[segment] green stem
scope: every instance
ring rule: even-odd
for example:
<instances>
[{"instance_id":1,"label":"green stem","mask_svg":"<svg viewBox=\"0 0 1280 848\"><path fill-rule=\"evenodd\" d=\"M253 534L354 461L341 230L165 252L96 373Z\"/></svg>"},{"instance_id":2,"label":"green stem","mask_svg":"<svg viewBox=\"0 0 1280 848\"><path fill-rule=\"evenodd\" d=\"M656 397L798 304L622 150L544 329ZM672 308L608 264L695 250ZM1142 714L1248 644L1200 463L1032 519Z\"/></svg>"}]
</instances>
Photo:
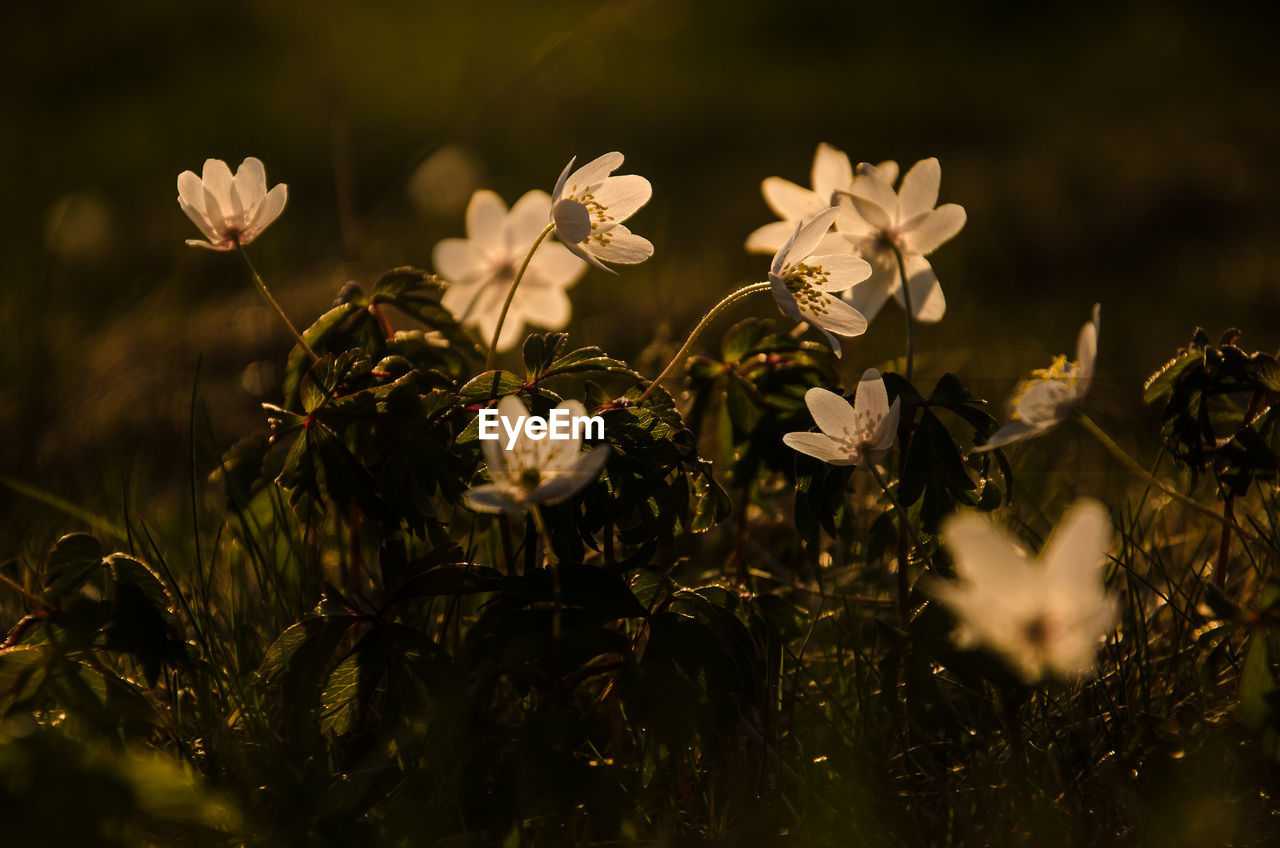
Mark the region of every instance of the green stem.
<instances>
[{"instance_id":1,"label":"green stem","mask_svg":"<svg viewBox=\"0 0 1280 848\"><path fill-rule=\"evenodd\" d=\"M536 251L544 239L555 230L555 223L549 223L533 243L526 255L507 293L492 336L484 370L488 371L492 370L500 333L517 289Z\"/></svg>"},{"instance_id":2,"label":"green stem","mask_svg":"<svg viewBox=\"0 0 1280 848\"><path fill-rule=\"evenodd\" d=\"M680 364L694 342L717 316L738 301L756 292L771 289L771 282L758 282L740 288L728 295L718 303L703 317L682 346L663 370L650 384L638 399L637 404L641 403L658 387L662 380Z\"/></svg>"},{"instance_id":3,"label":"green stem","mask_svg":"<svg viewBox=\"0 0 1280 848\"><path fill-rule=\"evenodd\" d=\"M280 305L271 294L262 278L250 260L242 245L236 240L236 248L246 264L256 288L269 305L277 314L297 343L309 356L314 364L319 358L290 320Z\"/></svg>"},{"instance_id":4,"label":"green stem","mask_svg":"<svg viewBox=\"0 0 1280 848\"><path fill-rule=\"evenodd\" d=\"M914 347L914 317L912 301L906 272L904 255L899 247L895 244L892 248L896 258L900 277L900 283L903 294L906 317L906 329L907 343L905 369L905 378L910 382L913 371Z\"/></svg>"},{"instance_id":5,"label":"green stem","mask_svg":"<svg viewBox=\"0 0 1280 848\"><path fill-rule=\"evenodd\" d=\"M1250 538L1262 544L1274 553L1280 553L1275 546L1259 535L1245 530L1229 514L1221 515L1209 507L1199 502L1156 477L1148 471L1122 448L1089 416L1077 406L1075 412L1076 418L1098 441L1105 448L1134 474L1154 486L1173 499L1231 528L1242 538Z\"/></svg>"},{"instance_id":6,"label":"green stem","mask_svg":"<svg viewBox=\"0 0 1280 848\"><path fill-rule=\"evenodd\" d=\"M910 627L910 613L908 597L910 588L908 570L910 547L919 545L919 540L910 524L907 512L892 492L884 478L874 463L868 463L867 466L893 507L899 519L898 561L897 580L898 604L900 624L905 633Z\"/></svg>"},{"instance_id":7,"label":"green stem","mask_svg":"<svg viewBox=\"0 0 1280 848\"><path fill-rule=\"evenodd\" d=\"M562 610L563 606L559 564L554 552L551 537L540 510L536 504L530 504L530 513L544 546L544 560L548 565L552 578L553 605L552 626L552 634L553 644L558 657L559 645L562 627Z\"/></svg>"}]
</instances>

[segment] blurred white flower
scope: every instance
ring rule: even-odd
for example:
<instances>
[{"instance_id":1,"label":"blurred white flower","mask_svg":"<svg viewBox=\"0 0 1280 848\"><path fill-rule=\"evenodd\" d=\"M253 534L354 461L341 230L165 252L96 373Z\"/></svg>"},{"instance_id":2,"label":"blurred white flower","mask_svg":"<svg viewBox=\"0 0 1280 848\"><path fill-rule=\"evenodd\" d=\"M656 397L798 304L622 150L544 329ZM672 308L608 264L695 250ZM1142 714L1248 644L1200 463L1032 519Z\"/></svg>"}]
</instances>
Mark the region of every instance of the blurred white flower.
<instances>
[{"instance_id":1,"label":"blurred white flower","mask_svg":"<svg viewBox=\"0 0 1280 848\"><path fill-rule=\"evenodd\" d=\"M838 196L852 189L855 174L848 155L829 144L821 143L816 149L811 170L811 190L779 177L767 177L761 184L762 193L768 206L781 220L764 225L753 232L747 239L746 250L754 253L773 254L791 236L797 224L807 223L824 210L838 203ZM852 246L837 233L828 233L816 252L826 255L852 252ZM883 174L891 174L890 180L896 179L897 164L889 161L877 166Z\"/></svg>"},{"instance_id":2,"label":"blurred white flower","mask_svg":"<svg viewBox=\"0 0 1280 848\"><path fill-rule=\"evenodd\" d=\"M570 160L557 181L553 194L550 219L555 225L556 237L574 254L602 270L617 274L600 260L625 264L638 264L653 255L653 246L647 239L632 233L622 223L650 200L652 192L649 180L637 175L610 176L625 160L620 152L610 152L570 173L577 157Z\"/></svg>"},{"instance_id":3,"label":"blurred white flower","mask_svg":"<svg viewBox=\"0 0 1280 848\"><path fill-rule=\"evenodd\" d=\"M581 451L581 438L575 435L564 439L531 439L521 426L510 448L504 447L505 439L480 441L492 483L471 487L465 495L468 506L479 512L523 512L533 505L556 503L572 496L596 479L609 456L609 446L602 445L586 452ZM501 400L497 408L503 432L514 432L523 418L529 417L529 410L517 396L509 395ZM587 414L584 406L576 399L559 403L556 409L565 409L573 419Z\"/></svg>"},{"instance_id":4,"label":"blurred white flower","mask_svg":"<svg viewBox=\"0 0 1280 848\"><path fill-rule=\"evenodd\" d=\"M1076 361L1068 361L1065 356L1058 356L1048 368L1035 370L1019 387L1010 403L1013 412L1011 421L992 435L988 441L974 450L980 452L1004 446L1011 443L1043 434L1065 420L1090 389L1094 371L1100 326L1100 304L1094 304L1092 318L1079 332Z\"/></svg>"},{"instance_id":5,"label":"blurred white flower","mask_svg":"<svg viewBox=\"0 0 1280 848\"><path fill-rule=\"evenodd\" d=\"M251 242L280 215L287 201L287 186L280 183L267 192L264 166L258 158L250 157L244 160L234 176L224 160L206 159L202 178L190 171L183 171L177 178L178 201L183 211L202 232L208 240L189 239L186 244L222 251L228 251Z\"/></svg>"},{"instance_id":6,"label":"blurred white flower","mask_svg":"<svg viewBox=\"0 0 1280 848\"><path fill-rule=\"evenodd\" d=\"M811 388L806 392L805 401L821 433L795 432L784 435L784 443L802 453L836 466L846 466L877 462L891 449L896 435L900 409L900 399L895 399L891 407L888 403L886 389L879 370L867 369L861 377L852 404L836 393L817 387Z\"/></svg>"},{"instance_id":7,"label":"blurred white flower","mask_svg":"<svg viewBox=\"0 0 1280 848\"><path fill-rule=\"evenodd\" d=\"M466 325L476 327L485 340L492 337L505 297L528 250L544 228L551 208L550 196L538 189L524 194L510 210L497 194L486 189L474 192L466 209L466 238L445 238L434 246L431 259L438 274L449 282L441 303ZM496 350L509 350L523 338L525 322L551 330L560 330L569 322L571 306L567 291L588 269L561 244L544 240L537 249L513 298Z\"/></svg>"},{"instance_id":8,"label":"blurred white flower","mask_svg":"<svg viewBox=\"0 0 1280 848\"><path fill-rule=\"evenodd\" d=\"M937 322L945 312L945 299L935 274L925 256L957 234L966 222L965 210L956 203L935 207L940 184L940 166L936 157L917 162L903 178L898 192L892 187L897 170L862 164L850 193L839 198L841 213L836 229L850 242L856 253L871 262L873 269L871 277L848 293L845 298L871 321L891 295L905 304L894 247L901 251L908 279L914 317L921 322Z\"/></svg>"},{"instance_id":9,"label":"blurred white flower","mask_svg":"<svg viewBox=\"0 0 1280 848\"><path fill-rule=\"evenodd\" d=\"M932 580L925 589L953 612L960 623L955 639L961 648L984 646L1002 658L1022 681L1031 685L1050 675L1064 680L1086 676L1094 669L1097 651L1116 621L1116 602L1103 585L1103 573L1114 531L1103 505L1084 498L1070 508L1048 542L1039 560L1028 558L1011 537L974 513L952 516L941 527L941 538L952 553L958 580Z\"/></svg>"},{"instance_id":10,"label":"blurred white flower","mask_svg":"<svg viewBox=\"0 0 1280 848\"><path fill-rule=\"evenodd\" d=\"M866 261L850 254L812 256L839 213L837 207L829 207L806 224L797 224L791 236L774 255L769 275L773 296L782 312L794 320L810 322L822 330L830 342L837 356L841 356L841 347L836 335L851 337L865 332L868 323L861 313L830 293L843 291L871 274L871 268Z\"/></svg>"}]
</instances>

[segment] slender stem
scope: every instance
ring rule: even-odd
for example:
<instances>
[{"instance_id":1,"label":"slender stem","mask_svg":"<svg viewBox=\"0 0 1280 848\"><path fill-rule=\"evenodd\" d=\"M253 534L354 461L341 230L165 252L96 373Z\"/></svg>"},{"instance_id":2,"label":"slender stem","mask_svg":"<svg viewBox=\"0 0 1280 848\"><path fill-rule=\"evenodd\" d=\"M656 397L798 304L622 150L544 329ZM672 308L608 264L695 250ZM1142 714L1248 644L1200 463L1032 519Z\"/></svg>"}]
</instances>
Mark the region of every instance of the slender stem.
<instances>
[{"instance_id":1,"label":"slender stem","mask_svg":"<svg viewBox=\"0 0 1280 848\"><path fill-rule=\"evenodd\" d=\"M563 606L559 564L558 560L555 556L551 537L540 510L536 504L530 504L530 513L544 545L544 556L552 577L553 604L552 623L552 638L558 666L559 645L562 628L562 610Z\"/></svg>"},{"instance_id":2,"label":"slender stem","mask_svg":"<svg viewBox=\"0 0 1280 848\"><path fill-rule=\"evenodd\" d=\"M496 324L490 344L485 366L485 371L492 370L500 333L517 289L536 251L544 239L555 230L555 223L549 223L533 243L526 255L508 291Z\"/></svg>"},{"instance_id":3,"label":"slender stem","mask_svg":"<svg viewBox=\"0 0 1280 848\"><path fill-rule=\"evenodd\" d=\"M1226 585L1227 568L1230 551L1231 528L1234 523L1234 494L1226 494L1224 501L1222 530L1220 540L1217 566L1214 577L1219 589L1225 589Z\"/></svg>"},{"instance_id":4,"label":"slender stem","mask_svg":"<svg viewBox=\"0 0 1280 848\"><path fill-rule=\"evenodd\" d=\"M250 260L242 245L237 240L236 248L246 264L256 288L285 325L295 340L309 356L313 362L317 362L319 358L287 316L282 308L269 291L262 278Z\"/></svg>"},{"instance_id":5,"label":"slender stem","mask_svg":"<svg viewBox=\"0 0 1280 848\"><path fill-rule=\"evenodd\" d=\"M663 379L679 365L697 338L718 315L735 303L753 293L770 289L772 285L768 282L758 282L742 287L729 294L712 308L701 320L684 343L661 373L649 385L636 402L641 403L656 389Z\"/></svg>"},{"instance_id":6,"label":"slender stem","mask_svg":"<svg viewBox=\"0 0 1280 848\"><path fill-rule=\"evenodd\" d=\"M1233 515L1227 510L1221 515L1209 507L1197 501L1156 477L1149 472L1126 452L1082 410L1078 406L1075 411L1076 418L1099 442L1105 448L1134 474L1154 486L1173 499L1231 528L1242 538L1250 538L1262 544L1274 553L1280 553L1275 546L1262 536L1247 531L1234 521Z\"/></svg>"},{"instance_id":7,"label":"slender stem","mask_svg":"<svg viewBox=\"0 0 1280 848\"><path fill-rule=\"evenodd\" d=\"M911 546L920 544L910 525L907 512L890 489L887 482L874 463L868 463L867 466L893 507L899 519L898 560L897 579L898 605L900 624L904 632L908 630L910 624L908 564Z\"/></svg>"},{"instance_id":8,"label":"slender stem","mask_svg":"<svg viewBox=\"0 0 1280 848\"><path fill-rule=\"evenodd\" d=\"M904 255L899 247L895 244L892 248L896 258L899 272L901 289L903 294L906 317L906 331L907 343L905 369L905 378L910 382L913 372L914 346L914 313L905 265Z\"/></svg>"}]
</instances>

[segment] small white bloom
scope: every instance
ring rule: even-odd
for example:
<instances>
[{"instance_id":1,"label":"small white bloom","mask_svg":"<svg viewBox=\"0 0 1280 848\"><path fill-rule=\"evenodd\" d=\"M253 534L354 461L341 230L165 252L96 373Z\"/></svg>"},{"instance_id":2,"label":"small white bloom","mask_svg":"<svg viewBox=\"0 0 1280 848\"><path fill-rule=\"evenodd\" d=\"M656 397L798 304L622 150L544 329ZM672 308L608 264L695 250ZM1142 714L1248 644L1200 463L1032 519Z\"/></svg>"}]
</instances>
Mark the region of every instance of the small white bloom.
<instances>
[{"instance_id":1,"label":"small white bloom","mask_svg":"<svg viewBox=\"0 0 1280 848\"><path fill-rule=\"evenodd\" d=\"M915 319L924 322L937 322L945 314L945 299L935 274L925 256L950 239L962 229L966 220L965 210L957 204L936 205L940 184L940 166L936 157L917 162L903 178L899 191L892 188L898 169L886 170L863 163L849 195L840 197L841 216L836 228L850 243L854 251L872 263L873 273L869 279L849 292L846 299L872 320L891 294L905 304L894 247L902 251Z\"/></svg>"},{"instance_id":2,"label":"small white bloom","mask_svg":"<svg viewBox=\"0 0 1280 848\"><path fill-rule=\"evenodd\" d=\"M431 255L436 271L450 283L441 301L463 323L478 329L484 339L491 339L506 295L527 252L544 227L551 208L551 197L539 189L524 194L510 210L497 194L488 190L475 191L466 209L467 238L446 238L436 244ZM533 256L514 296L497 345L497 351L508 351L522 339L525 322L555 331L564 328L570 319L571 306L567 291L585 272L587 267L560 244L544 240Z\"/></svg>"},{"instance_id":3,"label":"small white bloom","mask_svg":"<svg viewBox=\"0 0 1280 848\"><path fill-rule=\"evenodd\" d=\"M1116 621L1116 601L1104 590L1103 573L1114 530L1102 504L1084 498L1071 507L1051 537L1038 561L1027 557L1011 537L974 513L952 516L942 526L941 537L952 553L958 581L932 580L926 590L947 606L959 620L956 642L962 648L984 646L1000 656L1025 683L1033 684L1048 676L1068 679L1086 676L1094 669L1097 651Z\"/></svg>"},{"instance_id":4,"label":"small white bloom","mask_svg":"<svg viewBox=\"0 0 1280 848\"><path fill-rule=\"evenodd\" d=\"M836 335L851 337L865 333L867 321L861 313L830 293L843 291L871 274L871 267L866 261L853 255L843 254L812 256L839 213L837 207L829 207L804 225L797 224L791 236L774 255L769 275L773 296L782 312L795 321L806 321L815 325L827 336L837 356L841 356L841 347Z\"/></svg>"},{"instance_id":5,"label":"small white bloom","mask_svg":"<svg viewBox=\"0 0 1280 848\"><path fill-rule=\"evenodd\" d=\"M1035 370L1019 387L1010 403L1013 410L1012 420L998 431L985 443L974 450L980 452L1004 446L1011 443L1043 434L1065 420L1090 389L1094 372L1100 326L1100 304L1094 304L1091 320L1082 327L1078 339L1076 361L1068 361L1065 356L1057 356L1049 368Z\"/></svg>"},{"instance_id":6,"label":"small white bloom","mask_svg":"<svg viewBox=\"0 0 1280 848\"><path fill-rule=\"evenodd\" d=\"M521 426L510 448L503 447L505 439L480 440L492 483L471 487L466 494L467 505L479 512L523 512L531 505L559 502L572 496L596 479L609 455L609 446L603 445L586 452L581 451L582 438L575 436L562 439L531 439ZM514 432L521 421L529 416L529 410L517 396L509 395L501 400L498 407L503 432ZM578 400L567 400L555 408L567 410L572 418L586 416L586 409Z\"/></svg>"},{"instance_id":7,"label":"small white bloom","mask_svg":"<svg viewBox=\"0 0 1280 848\"><path fill-rule=\"evenodd\" d=\"M280 215L287 201L287 186L280 183L267 192L264 166L258 158L250 157L244 160L233 176L225 161L214 159L205 160L202 178L190 171L183 171L177 178L178 201L183 211L202 232L208 240L187 239L187 244L215 250L228 251L251 242Z\"/></svg>"},{"instance_id":8,"label":"small white bloom","mask_svg":"<svg viewBox=\"0 0 1280 848\"><path fill-rule=\"evenodd\" d=\"M821 143L816 149L811 170L811 190L779 177L767 177L761 184L762 193L768 206L781 220L764 225L753 232L747 239L746 248L751 253L773 254L794 231L796 225L807 223L824 210L838 203L839 195L852 189L855 174L848 155L829 144ZM852 252L852 246L837 233L828 233L816 252L826 255ZM876 166L884 174L891 174L890 180L896 179L898 165L890 161Z\"/></svg>"},{"instance_id":9,"label":"small white bloom","mask_svg":"<svg viewBox=\"0 0 1280 848\"><path fill-rule=\"evenodd\" d=\"M557 238L576 255L600 269L617 274L600 260L624 264L638 264L653 255L653 246L647 239L632 233L622 223L650 200L652 192L649 180L637 175L610 176L625 159L620 152L610 152L570 173L577 157L570 160L557 181L553 194L550 218L555 224Z\"/></svg>"},{"instance_id":10,"label":"small white bloom","mask_svg":"<svg viewBox=\"0 0 1280 848\"><path fill-rule=\"evenodd\" d=\"M811 388L806 392L805 401L821 433L795 432L784 435L784 443L800 452L836 466L846 466L877 462L891 449L896 435L900 409L900 398L894 400L892 406L888 405L886 389L879 370L869 368L862 375L852 404L836 393L817 387Z\"/></svg>"}]
</instances>

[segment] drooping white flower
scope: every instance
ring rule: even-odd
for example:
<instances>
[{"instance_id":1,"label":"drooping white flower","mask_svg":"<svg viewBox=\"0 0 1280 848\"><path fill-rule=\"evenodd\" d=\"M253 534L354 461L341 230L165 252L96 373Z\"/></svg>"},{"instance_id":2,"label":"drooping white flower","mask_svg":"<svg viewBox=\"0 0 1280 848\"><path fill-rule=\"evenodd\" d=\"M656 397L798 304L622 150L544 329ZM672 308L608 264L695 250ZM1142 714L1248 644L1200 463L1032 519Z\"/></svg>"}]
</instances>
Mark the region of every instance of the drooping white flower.
<instances>
[{"instance_id":1,"label":"drooping white flower","mask_svg":"<svg viewBox=\"0 0 1280 848\"><path fill-rule=\"evenodd\" d=\"M797 224L807 223L824 210L838 203L838 197L852 189L855 173L847 153L822 142L816 149L811 170L811 190L779 177L767 177L761 184L762 193L768 206L781 220L764 225L751 233L746 242L746 250L754 253L773 254L791 236ZM837 233L827 233L816 252L826 255L852 252L852 245ZM877 166L883 174L891 174L890 180L896 179L897 164L888 160Z\"/></svg>"},{"instance_id":2,"label":"drooping white flower","mask_svg":"<svg viewBox=\"0 0 1280 848\"><path fill-rule=\"evenodd\" d=\"M852 405L839 394L817 387L810 388L805 394L805 401L821 433L795 432L784 435L783 442L798 451L832 465L845 466L876 462L890 450L896 436L900 410L900 398L896 398L890 407L887 400L887 393L880 371L868 368L861 376Z\"/></svg>"},{"instance_id":3,"label":"drooping white flower","mask_svg":"<svg viewBox=\"0 0 1280 848\"><path fill-rule=\"evenodd\" d=\"M505 297L529 249L544 227L551 208L551 197L539 189L524 194L510 210L495 192L480 189L473 194L466 210L467 239L445 238L433 247L432 260L436 270L449 284L441 303L466 325L475 327L486 340L492 337ZM560 330L569 322L571 306L567 291L588 269L562 245L545 239L536 250L516 291L498 341L497 351L508 351L522 339L525 322L551 330Z\"/></svg>"},{"instance_id":4,"label":"drooping white flower","mask_svg":"<svg viewBox=\"0 0 1280 848\"><path fill-rule=\"evenodd\" d=\"M1065 420L1090 389L1094 372L1100 326L1100 304L1094 304L1092 319L1082 327L1078 337L1076 361L1068 361L1065 356L1058 356L1048 368L1035 370L1019 387L1010 403L1013 412L1011 421L992 435L988 441L974 450L980 452L1004 446L1011 443L1043 434Z\"/></svg>"},{"instance_id":5,"label":"drooping white flower","mask_svg":"<svg viewBox=\"0 0 1280 848\"><path fill-rule=\"evenodd\" d=\"M867 322L861 313L830 293L843 291L871 274L871 268L865 260L849 254L812 256L840 211L835 207L829 207L804 225L797 224L791 236L774 255L769 275L773 296L782 312L794 320L809 322L821 329L830 342L837 356L841 356L841 347L836 335L851 337L865 333Z\"/></svg>"},{"instance_id":6,"label":"drooping white flower","mask_svg":"<svg viewBox=\"0 0 1280 848\"><path fill-rule=\"evenodd\" d=\"M595 480L609 456L609 446L602 445L585 452L581 451L582 438L576 434L567 439L530 438L522 427L511 446L506 448L507 436L499 440L481 440L481 445L492 483L471 487L465 495L468 506L479 512L523 512L532 505L556 503L572 496ZM517 396L509 395L500 401L498 409L502 432L515 431L522 419L529 417L529 410ZM567 410L571 419L586 416L586 409L578 400L567 400L555 408Z\"/></svg>"},{"instance_id":7,"label":"drooping white flower","mask_svg":"<svg viewBox=\"0 0 1280 848\"><path fill-rule=\"evenodd\" d=\"M640 175L610 176L625 161L622 153L612 152L601 156L571 173L576 157L570 160L557 181L552 197L551 220L555 223L556 237L574 254L602 270L617 274L600 260L624 264L638 264L653 255L653 246L648 240L629 231L622 223L650 200L652 189L649 181Z\"/></svg>"},{"instance_id":8,"label":"drooping white flower","mask_svg":"<svg viewBox=\"0 0 1280 848\"><path fill-rule=\"evenodd\" d=\"M1028 557L1010 536L974 513L952 516L942 525L941 538L952 553L958 580L932 580L925 589L948 607L958 619L957 644L963 648L983 646L1000 656L1025 683L1032 684L1050 676L1065 679L1087 676L1094 668L1097 651L1116 621L1116 602L1103 586L1103 573L1114 531L1103 505L1084 498L1068 510L1037 560Z\"/></svg>"},{"instance_id":9,"label":"drooping white flower","mask_svg":"<svg viewBox=\"0 0 1280 848\"><path fill-rule=\"evenodd\" d=\"M866 164L861 165L850 193L840 197L841 214L837 227L856 253L872 263L872 276L847 294L846 299L872 320L892 294L900 303L905 304L894 247L901 251L909 283L913 314L921 322L937 322L945 314L945 298L930 263L925 257L959 232L966 222L965 210L957 204L936 205L940 183L940 166L936 157L916 162L903 178L898 191L893 188L896 167L890 171Z\"/></svg>"},{"instance_id":10,"label":"drooping white flower","mask_svg":"<svg viewBox=\"0 0 1280 848\"><path fill-rule=\"evenodd\" d=\"M202 178L191 171L183 171L177 178L178 202L184 212L205 236L207 240L188 239L186 244L221 251L228 251L251 242L282 213L287 200L287 185L279 184L267 191L264 165L256 157L244 159L234 176L224 161L216 159L205 160Z\"/></svg>"}]
</instances>

